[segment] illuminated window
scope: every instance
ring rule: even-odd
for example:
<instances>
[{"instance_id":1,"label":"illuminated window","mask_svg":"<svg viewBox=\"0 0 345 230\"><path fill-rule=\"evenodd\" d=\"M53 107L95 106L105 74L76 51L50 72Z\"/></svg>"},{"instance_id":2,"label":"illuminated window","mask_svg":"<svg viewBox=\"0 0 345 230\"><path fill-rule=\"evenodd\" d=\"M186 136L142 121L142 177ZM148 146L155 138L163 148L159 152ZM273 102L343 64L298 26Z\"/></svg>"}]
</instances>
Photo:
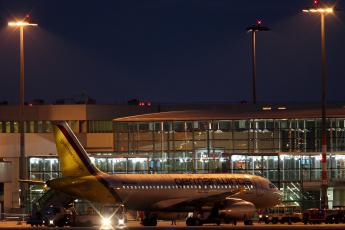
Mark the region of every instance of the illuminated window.
<instances>
[{"instance_id":1,"label":"illuminated window","mask_svg":"<svg viewBox=\"0 0 345 230\"><path fill-rule=\"evenodd\" d=\"M7 121L5 125L6 126L5 129L6 134L7 133L11 133L11 122Z\"/></svg>"},{"instance_id":2,"label":"illuminated window","mask_svg":"<svg viewBox=\"0 0 345 230\"><path fill-rule=\"evenodd\" d=\"M102 121L98 120L98 121L93 120L91 121L87 121L87 126L89 134L90 133L112 133L113 131L113 124L111 120L110 121L106 120L107 121Z\"/></svg>"},{"instance_id":3,"label":"illuminated window","mask_svg":"<svg viewBox=\"0 0 345 230\"><path fill-rule=\"evenodd\" d=\"M28 121L28 126L29 124L28 128L28 132L30 133L34 133L35 131L35 122L33 121Z\"/></svg>"},{"instance_id":4,"label":"illuminated window","mask_svg":"<svg viewBox=\"0 0 345 230\"><path fill-rule=\"evenodd\" d=\"M39 133L43 133L43 121L37 121L37 132Z\"/></svg>"},{"instance_id":5,"label":"illuminated window","mask_svg":"<svg viewBox=\"0 0 345 230\"><path fill-rule=\"evenodd\" d=\"M53 129L52 130L52 126L51 121L45 121L43 127L43 132L47 133L51 133Z\"/></svg>"},{"instance_id":6,"label":"illuminated window","mask_svg":"<svg viewBox=\"0 0 345 230\"><path fill-rule=\"evenodd\" d=\"M19 131L19 122L15 121L13 123L13 131L14 133L18 133Z\"/></svg>"}]
</instances>

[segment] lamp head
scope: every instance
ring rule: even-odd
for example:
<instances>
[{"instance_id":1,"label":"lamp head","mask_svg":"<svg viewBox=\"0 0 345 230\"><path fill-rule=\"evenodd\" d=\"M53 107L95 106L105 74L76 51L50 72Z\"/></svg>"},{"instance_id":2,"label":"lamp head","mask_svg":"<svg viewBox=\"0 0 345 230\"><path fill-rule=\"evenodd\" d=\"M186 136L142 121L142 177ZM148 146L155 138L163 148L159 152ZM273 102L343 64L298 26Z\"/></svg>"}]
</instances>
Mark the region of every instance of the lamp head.
<instances>
[{"instance_id":1,"label":"lamp head","mask_svg":"<svg viewBox=\"0 0 345 230\"><path fill-rule=\"evenodd\" d=\"M257 19L256 22L256 24L248 27L245 29L249 32L264 31L269 31L270 29L269 27L265 26L263 26L263 22L262 19Z\"/></svg>"},{"instance_id":2,"label":"lamp head","mask_svg":"<svg viewBox=\"0 0 345 230\"><path fill-rule=\"evenodd\" d=\"M38 26L38 25L34 23L30 23L26 21L22 20L20 21L12 21L8 23L8 26L15 27L21 27L34 26Z\"/></svg>"},{"instance_id":3,"label":"lamp head","mask_svg":"<svg viewBox=\"0 0 345 230\"><path fill-rule=\"evenodd\" d=\"M334 13L334 9L331 7L313 7L309 8L306 8L302 10L303 12L308 13L317 13L330 14Z\"/></svg>"}]
</instances>

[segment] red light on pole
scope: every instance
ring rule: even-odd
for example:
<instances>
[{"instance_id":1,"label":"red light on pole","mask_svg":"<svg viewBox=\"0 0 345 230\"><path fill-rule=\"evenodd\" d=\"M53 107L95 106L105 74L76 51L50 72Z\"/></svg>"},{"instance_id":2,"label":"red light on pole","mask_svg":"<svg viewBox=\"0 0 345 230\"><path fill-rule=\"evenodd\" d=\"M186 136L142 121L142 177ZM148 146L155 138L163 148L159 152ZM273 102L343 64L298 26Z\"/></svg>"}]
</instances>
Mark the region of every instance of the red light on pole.
<instances>
[{"instance_id":1,"label":"red light on pole","mask_svg":"<svg viewBox=\"0 0 345 230\"><path fill-rule=\"evenodd\" d=\"M318 2L319 4L318 0L314 0L314 6L317 7L318 7Z\"/></svg>"},{"instance_id":2,"label":"red light on pole","mask_svg":"<svg viewBox=\"0 0 345 230\"><path fill-rule=\"evenodd\" d=\"M262 25L262 20L260 19L257 20L257 25Z\"/></svg>"}]
</instances>

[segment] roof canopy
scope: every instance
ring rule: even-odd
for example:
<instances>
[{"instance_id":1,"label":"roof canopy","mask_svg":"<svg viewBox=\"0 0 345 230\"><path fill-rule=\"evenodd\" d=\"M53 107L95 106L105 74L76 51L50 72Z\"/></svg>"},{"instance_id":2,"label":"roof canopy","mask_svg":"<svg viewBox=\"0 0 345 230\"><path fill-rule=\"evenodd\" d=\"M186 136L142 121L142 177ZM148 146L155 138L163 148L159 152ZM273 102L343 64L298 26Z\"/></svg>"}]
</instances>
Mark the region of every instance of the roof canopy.
<instances>
[{"instance_id":1,"label":"roof canopy","mask_svg":"<svg viewBox=\"0 0 345 230\"><path fill-rule=\"evenodd\" d=\"M321 118L321 109L293 109L275 110L271 108L271 110L251 111L245 111L245 112L233 110L196 110L174 111L155 113L125 117L121 118L114 119L113 121L118 122L134 122L157 121L176 121L181 120L185 121L190 120L190 121L203 120L226 120L249 119L291 119L314 118ZM335 118L338 117L345 117L345 108L329 108L327 111L327 117Z\"/></svg>"}]
</instances>

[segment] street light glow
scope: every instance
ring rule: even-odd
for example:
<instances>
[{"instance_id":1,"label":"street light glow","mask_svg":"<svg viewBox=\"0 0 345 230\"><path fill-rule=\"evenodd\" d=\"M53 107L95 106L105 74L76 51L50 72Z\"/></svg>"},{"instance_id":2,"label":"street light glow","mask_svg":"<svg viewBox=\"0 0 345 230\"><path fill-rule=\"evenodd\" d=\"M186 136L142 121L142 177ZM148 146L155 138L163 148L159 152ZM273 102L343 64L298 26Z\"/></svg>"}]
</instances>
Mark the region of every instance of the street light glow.
<instances>
[{"instance_id":1,"label":"street light glow","mask_svg":"<svg viewBox=\"0 0 345 230\"><path fill-rule=\"evenodd\" d=\"M33 26L38 26L38 24L26 22L27 21L11 21L13 22L9 22L8 25L9 26L14 27L18 27Z\"/></svg>"},{"instance_id":2,"label":"street light glow","mask_svg":"<svg viewBox=\"0 0 345 230\"><path fill-rule=\"evenodd\" d=\"M334 11L334 9L330 7L326 8L310 8L304 9L301 11L308 13L333 13Z\"/></svg>"}]
</instances>

